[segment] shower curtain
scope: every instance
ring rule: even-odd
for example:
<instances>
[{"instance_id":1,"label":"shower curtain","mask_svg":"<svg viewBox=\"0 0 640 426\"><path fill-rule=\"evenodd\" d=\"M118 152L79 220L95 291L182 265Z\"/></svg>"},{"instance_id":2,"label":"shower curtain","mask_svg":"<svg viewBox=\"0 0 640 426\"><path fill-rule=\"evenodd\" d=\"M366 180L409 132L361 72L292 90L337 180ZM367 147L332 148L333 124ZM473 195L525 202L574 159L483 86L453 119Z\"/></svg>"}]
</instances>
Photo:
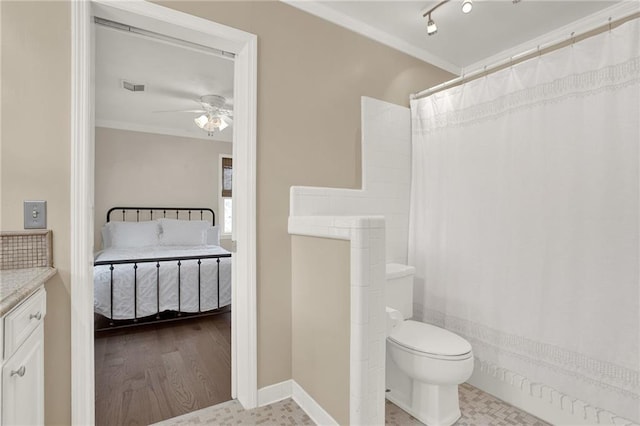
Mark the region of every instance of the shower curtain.
<instances>
[{"instance_id":1,"label":"shower curtain","mask_svg":"<svg viewBox=\"0 0 640 426\"><path fill-rule=\"evenodd\" d=\"M469 339L478 361L509 371L521 380L546 386L565 396L640 423L639 198L640 85L640 26L637 19L596 36L448 90L411 102L413 150L409 248L409 262L416 267L415 316L451 330Z\"/></svg>"}]
</instances>

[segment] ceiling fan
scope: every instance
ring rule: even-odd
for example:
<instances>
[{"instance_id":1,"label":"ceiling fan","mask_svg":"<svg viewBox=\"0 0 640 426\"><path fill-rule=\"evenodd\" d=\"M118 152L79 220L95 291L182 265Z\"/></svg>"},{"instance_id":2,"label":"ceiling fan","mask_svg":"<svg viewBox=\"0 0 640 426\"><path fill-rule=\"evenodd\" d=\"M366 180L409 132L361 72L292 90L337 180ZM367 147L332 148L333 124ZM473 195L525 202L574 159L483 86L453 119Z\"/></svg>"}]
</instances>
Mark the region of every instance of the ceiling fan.
<instances>
[{"instance_id":1,"label":"ceiling fan","mask_svg":"<svg viewBox=\"0 0 640 426\"><path fill-rule=\"evenodd\" d=\"M205 95L200 97L198 102L201 104L202 108L198 109L163 111L155 111L164 113L169 112L184 112L201 114L194 119L194 123L201 129L207 132L209 136L213 136L216 131L221 131L233 123L233 110L231 105L227 101L225 97L218 95Z\"/></svg>"}]
</instances>

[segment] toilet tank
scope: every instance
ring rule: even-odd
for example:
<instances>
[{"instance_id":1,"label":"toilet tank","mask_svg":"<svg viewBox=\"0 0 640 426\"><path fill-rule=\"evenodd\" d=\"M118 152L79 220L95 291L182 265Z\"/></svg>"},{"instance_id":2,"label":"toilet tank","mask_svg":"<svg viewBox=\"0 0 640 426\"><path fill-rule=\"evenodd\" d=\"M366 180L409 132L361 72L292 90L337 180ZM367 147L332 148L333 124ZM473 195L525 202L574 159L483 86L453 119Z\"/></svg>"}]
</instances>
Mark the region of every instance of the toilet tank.
<instances>
[{"instance_id":1,"label":"toilet tank","mask_svg":"<svg viewBox=\"0 0 640 426\"><path fill-rule=\"evenodd\" d=\"M410 319L413 315L413 283L415 268L411 266L400 264L390 263L386 265L386 274L385 297L386 306L397 310L401 312L404 319Z\"/></svg>"}]
</instances>

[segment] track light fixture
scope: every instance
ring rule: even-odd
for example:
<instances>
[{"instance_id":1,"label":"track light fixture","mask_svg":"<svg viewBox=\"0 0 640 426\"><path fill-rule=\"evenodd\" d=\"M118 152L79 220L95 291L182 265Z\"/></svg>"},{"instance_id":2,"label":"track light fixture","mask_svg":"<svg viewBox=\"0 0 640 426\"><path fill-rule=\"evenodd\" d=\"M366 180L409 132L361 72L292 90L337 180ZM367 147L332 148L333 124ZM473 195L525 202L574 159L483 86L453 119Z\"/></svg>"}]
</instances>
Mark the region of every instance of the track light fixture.
<instances>
[{"instance_id":1,"label":"track light fixture","mask_svg":"<svg viewBox=\"0 0 640 426\"><path fill-rule=\"evenodd\" d=\"M427 35L431 36L437 33L437 26L431 15L438 8L444 4L449 2L451 0L443 0L435 6L422 14L423 18L427 18ZM473 0L463 0L461 8L462 12L466 14L470 13L473 8Z\"/></svg>"},{"instance_id":2,"label":"track light fixture","mask_svg":"<svg viewBox=\"0 0 640 426\"><path fill-rule=\"evenodd\" d=\"M427 30L427 35L431 36L437 33L437 26L435 22L431 19L431 15L428 15Z\"/></svg>"}]
</instances>

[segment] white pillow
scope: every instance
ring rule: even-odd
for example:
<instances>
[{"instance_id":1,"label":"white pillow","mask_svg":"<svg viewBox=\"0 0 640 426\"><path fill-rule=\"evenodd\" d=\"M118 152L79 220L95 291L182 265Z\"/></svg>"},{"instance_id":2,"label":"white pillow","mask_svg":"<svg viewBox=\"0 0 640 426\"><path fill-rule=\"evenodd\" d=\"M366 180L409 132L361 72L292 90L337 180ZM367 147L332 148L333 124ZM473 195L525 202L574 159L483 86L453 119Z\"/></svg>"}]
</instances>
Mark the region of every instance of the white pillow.
<instances>
[{"instance_id":1,"label":"white pillow","mask_svg":"<svg viewBox=\"0 0 640 426\"><path fill-rule=\"evenodd\" d=\"M102 240L102 249L106 249L112 246L111 239L111 223L113 222L107 222L102 228L101 232Z\"/></svg>"},{"instance_id":2,"label":"white pillow","mask_svg":"<svg viewBox=\"0 0 640 426\"><path fill-rule=\"evenodd\" d=\"M206 230L210 227L210 223L206 221L196 220L190 221L186 220L168 219L160 219L161 231L160 245L178 245L201 246L206 244Z\"/></svg>"},{"instance_id":3,"label":"white pillow","mask_svg":"<svg viewBox=\"0 0 640 426\"><path fill-rule=\"evenodd\" d=\"M159 227L157 221L144 221L142 222L111 222L107 229L109 234L110 246L114 248L130 248L154 246L159 245Z\"/></svg>"},{"instance_id":4,"label":"white pillow","mask_svg":"<svg viewBox=\"0 0 640 426\"><path fill-rule=\"evenodd\" d=\"M220 236L219 229L216 225L212 227L208 227L207 231L206 232L206 244L208 245L212 245L219 246L220 244Z\"/></svg>"}]
</instances>

